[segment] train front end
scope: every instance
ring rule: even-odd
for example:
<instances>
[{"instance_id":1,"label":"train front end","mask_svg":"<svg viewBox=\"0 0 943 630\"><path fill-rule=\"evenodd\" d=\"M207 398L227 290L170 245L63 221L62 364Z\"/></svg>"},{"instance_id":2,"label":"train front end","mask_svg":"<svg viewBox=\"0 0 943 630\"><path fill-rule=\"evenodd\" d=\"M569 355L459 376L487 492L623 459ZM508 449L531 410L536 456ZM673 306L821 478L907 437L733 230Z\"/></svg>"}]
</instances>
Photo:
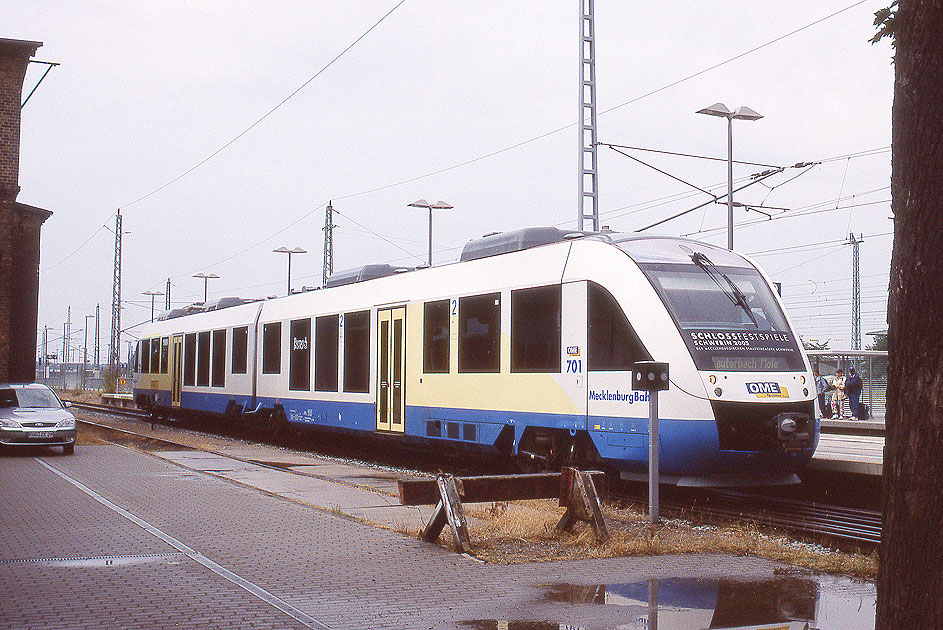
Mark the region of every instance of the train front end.
<instances>
[{"instance_id":1,"label":"train front end","mask_svg":"<svg viewBox=\"0 0 943 630\"><path fill-rule=\"evenodd\" d=\"M659 433L672 468L680 473L678 482L685 485L744 485L798 482L795 473L809 462L817 445L819 425L815 408L815 386L808 361L769 279L747 259L734 252L697 242L680 239L629 239L617 245L632 258L652 286L681 337L676 336L667 360L673 364L671 391L665 397L665 430Z\"/></svg>"}]
</instances>

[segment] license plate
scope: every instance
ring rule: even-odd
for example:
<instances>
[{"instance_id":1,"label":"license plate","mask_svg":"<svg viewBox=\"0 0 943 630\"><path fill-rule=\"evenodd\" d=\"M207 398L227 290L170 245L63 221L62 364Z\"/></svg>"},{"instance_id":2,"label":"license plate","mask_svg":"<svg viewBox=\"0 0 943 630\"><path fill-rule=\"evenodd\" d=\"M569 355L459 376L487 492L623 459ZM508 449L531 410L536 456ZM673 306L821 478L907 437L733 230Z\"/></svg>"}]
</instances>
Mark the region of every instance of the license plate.
<instances>
[{"instance_id":1,"label":"license plate","mask_svg":"<svg viewBox=\"0 0 943 630\"><path fill-rule=\"evenodd\" d=\"M34 437L40 439L47 438L53 438L54 436L54 432L34 432L30 434Z\"/></svg>"}]
</instances>

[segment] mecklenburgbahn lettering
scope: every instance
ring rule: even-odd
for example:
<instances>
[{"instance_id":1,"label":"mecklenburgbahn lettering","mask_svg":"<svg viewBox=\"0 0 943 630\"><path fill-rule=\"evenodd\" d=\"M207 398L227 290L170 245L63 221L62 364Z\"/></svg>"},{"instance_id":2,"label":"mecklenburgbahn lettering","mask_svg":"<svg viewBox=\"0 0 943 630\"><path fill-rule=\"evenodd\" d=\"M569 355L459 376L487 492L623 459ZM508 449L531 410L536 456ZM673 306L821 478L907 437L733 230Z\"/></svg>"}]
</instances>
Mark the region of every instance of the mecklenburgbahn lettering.
<instances>
[{"instance_id":1,"label":"mecklenburgbahn lettering","mask_svg":"<svg viewBox=\"0 0 943 630\"><path fill-rule=\"evenodd\" d=\"M611 392L608 390L603 390L599 392L595 391L589 391L589 399L597 401L607 401L626 402L633 405L636 402L647 402L649 399L649 392L634 391L623 393L618 390Z\"/></svg>"}]
</instances>

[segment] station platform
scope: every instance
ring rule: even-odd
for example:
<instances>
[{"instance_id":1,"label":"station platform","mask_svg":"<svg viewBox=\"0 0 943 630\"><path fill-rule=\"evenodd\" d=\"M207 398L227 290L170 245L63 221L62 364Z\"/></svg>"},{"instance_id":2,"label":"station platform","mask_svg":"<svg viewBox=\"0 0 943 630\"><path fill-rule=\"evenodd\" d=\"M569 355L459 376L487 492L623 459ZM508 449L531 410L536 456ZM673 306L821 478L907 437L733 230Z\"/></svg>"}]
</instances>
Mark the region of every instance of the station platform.
<instances>
[{"instance_id":1,"label":"station platform","mask_svg":"<svg viewBox=\"0 0 943 630\"><path fill-rule=\"evenodd\" d=\"M486 564L399 532L422 524L429 512L397 504L395 475L388 470L351 464L239 441L212 445L219 455L192 450L158 450L149 454L110 444L80 444L71 457L46 449L0 453L0 590L0 628L529 628L648 628L661 615L663 627L684 611L690 614L682 627L734 627L775 621L785 628L831 627L826 621L859 620L853 627L873 627L874 583L800 574L780 563L755 558L700 554L638 558L592 559L504 565ZM760 618L775 607L767 601L755 612L757 586L771 598L795 599L798 590L809 614L798 621ZM724 607L732 592L743 594L735 610L746 610L747 618Z\"/></svg>"},{"instance_id":2,"label":"station platform","mask_svg":"<svg viewBox=\"0 0 943 630\"><path fill-rule=\"evenodd\" d=\"M814 470L849 473L872 476L881 476L883 471L884 425L882 421L836 420L823 420L821 422L821 429L818 446L809 467Z\"/></svg>"}]
</instances>

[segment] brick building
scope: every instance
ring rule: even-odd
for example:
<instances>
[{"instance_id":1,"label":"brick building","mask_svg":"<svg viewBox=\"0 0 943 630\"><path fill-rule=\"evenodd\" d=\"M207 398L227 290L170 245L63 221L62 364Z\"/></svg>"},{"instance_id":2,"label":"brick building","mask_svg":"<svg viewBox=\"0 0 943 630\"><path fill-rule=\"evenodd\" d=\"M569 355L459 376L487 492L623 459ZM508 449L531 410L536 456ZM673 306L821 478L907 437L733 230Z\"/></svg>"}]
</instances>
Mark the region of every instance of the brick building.
<instances>
[{"instance_id":1,"label":"brick building","mask_svg":"<svg viewBox=\"0 0 943 630\"><path fill-rule=\"evenodd\" d=\"M0 38L0 381L31 381L35 379L41 225L50 216L51 212L15 201L19 192L20 113L23 83L28 64L41 42L6 39Z\"/></svg>"}]
</instances>

